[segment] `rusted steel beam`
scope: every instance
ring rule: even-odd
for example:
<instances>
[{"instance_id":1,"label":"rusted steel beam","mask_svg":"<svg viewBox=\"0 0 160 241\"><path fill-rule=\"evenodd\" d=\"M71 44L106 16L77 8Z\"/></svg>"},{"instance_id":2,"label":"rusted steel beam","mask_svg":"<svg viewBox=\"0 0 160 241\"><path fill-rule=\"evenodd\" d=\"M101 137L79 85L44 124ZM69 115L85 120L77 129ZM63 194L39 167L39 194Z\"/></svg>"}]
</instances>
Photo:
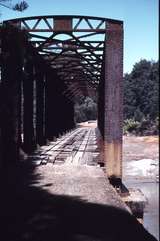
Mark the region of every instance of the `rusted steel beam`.
<instances>
[{"instance_id":1,"label":"rusted steel beam","mask_svg":"<svg viewBox=\"0 0 160 241\"><path fill-rule=\"evenodd\" d=\"M104 18L98 18L83 16L39 16L37 17L25 18L9 21L15 25L23 27L29 32L31 37L30 42L37 53L39 53L47 64L56 71L56 75L51 71L55 78L53 78L51 86L56 84L58 87L57 91L64 91L67 85L70 90L66 94L74 98L75 95L81 95L84 91L85 87L88 94L91 88L96 88L100 81L100 87L99 89L102 95L99 100L99 108L102 113L105 109L105 114L99 114L99 126L104 137L105 155L105 160L108 166L107 170L109 177L114 176L117 178L121 178L121 148L122 150L121 133L122 110L121 103L121 90L122 68L120 64L120 59L122 59L122 43L120 39L122 35L122 22ZM61 107L65 105L66 97L57 94L57 99L61 102ZM50 93L46 92L46 98L51 98L52 94L47 86L47 81L45 81L46 87ZM61 121L58 128L67 128ZM88 86L82 85L83 80L85 84L88 81ZM100 41L96 41L95 37L100 37ZM45 36L44 32L52 33ZM74 86L69 83L74 81ZM58 118L62 117L62 112ZM104 128L102 127L104 122Z\"/></svg>"},{"instance_id":2,"label":"rusted steel beam","mask_svg":"<svg viewBox=\"0 0 160 241\"><path fill-rule=\"evenodd\" d=\"M83 60L86 61L90 66L90 62L84 57L82 56L84 55L82 55L76 51L77 55ZM81 62L82 67L83 65L86 70L87 70L88 73L89 71L92 76L93 74L93 72L88 70L89 69L86 69L86 68ZM92 69L97 70L97 68L95 68L92 64L91 67ZM98 68L98 70L99 70L99 69Z\"/></svg>"},{"instance_id":3,"label":"rusted steel beam","mask_svg":"<svg viewBox=\"0 0 160 241\"><path fill-rule=\"evenodd\" d=\"M97 30L95 31L105 29L105 20L97 18L97 22L93 24L92 20L96 20L93 17L89 18L81 16L76 18L76 24L72 17L65 17L59 16L58 18L41 16L43 17L34 18L30 19L26 18L21 19L21 23L17 22L17 24L23 26L24 24L26 29L35 31L39 28L41 32L41 36L34 34L30 33L32 43L39 53L43 56L47 53L50 57L49 56L47 60L51 67L55 69L63 68L65 64L66 67L68 63L64 59L64 55L68 54L69 60L67 61L72 61L73 54L73 50L77 50L77 53L74 53L74 55L79 55L80 65L84 68L86 73L93 76L93 78L100 73L101 65L101 61L102 61L101 57L103 50L103 41L99 42L93 40L85 42L84 38L92 37L96 34L94 32L87 34L83 34L83 30L81 36L73 35L73 32L82 30L82 25L85 26L86 30ZM43 31L51 31L52 27L55 31L49 37L43 36ZM65 40L57 39L57 37L60 33L69 35ZM35 42L34 38L38 38L41 42ZM29 22L29 20L35 20L34 24ZM45 25L44 29L39 27L42 25ZM16 21L10 21L15 23L16 25ZM55 52L59 50L61 52Z\"/></svg>"},{"instance_id":4,"label":"rusted steel beam","mask_svg":"<svg viewBox=\"0 0 160 241\"><path fill-rule=\"evenodd\" d=\"M58 15L60 16L40 16L24 18L15 19L9 20L15 25L19 25L17 26L25 27L26 31L33 32L48 32L60 31L70 32L68 31L77 32L100 32L105 31L105 22L121 22L119 21L110 19L102 18L98 18L87 16L65 16ZM34 25L29 22L33 20L35 21ZM85 28L82 27L85 26Z\"/></svg>"},{"instance_id":5,"label":"rusted steel beam","mask_svg":"<svg viewBox=\"0 0 160 241\"><path fill-rule=\"evenodd\" d=\"M109 178L114 179L121 180L122 176L122 135L123 129L122 131L123 122L122 95L123 68L123 24L115 23L107 23L106 35L107 37L105 47L105 107L105 112L104 135L104 156L107 169L107 173Z\"/></svg>"},{"instance_id":6,"label":"rusted steel beam","mask_svg":"<svg viewBox=\"0 0 160 241\"><path fill-rule=\"evenodd\" d=\"M51 63L52 64L57 65L61 65L61 67L59 66L59 70L62 69L62 71L70 71L70 69L73 73L73 70L83 70L85 69L87 71L91 71L91 73L95 73L93 72L97 71L97 73L100 73L100 70L101 66L95 67L95 65L97 66L98 64L96 62L92 63L93 62L85 61L88 63L80 63L74 64L74 62L70 61L70 64L67 63L69 62L59 61L58 60Z\"/></svg>"},{"instance_id":7,"label":"rusted steel beam","mask_svg":"<svg viewBox=\"0 0 160 241\"><path fill-rule=\"evenodd\" d=\"M96 40L98 41L94 40L81 40L82 43L91 44L104 44L104 41L102 41ZM62 41L58 39L53 38L55 39L53 39L47 42L49 43L47 44L58 43ZM45 41L39 40L32 40L33 44L34 42L37 43L42 43ZM73 40L74 39L70 40L65 40L65 42L66 44L71 42L71 40L74 44ZM42 38L38 35L31 34L32 37L35 37ZM46 39L48 38L43 38Z\"/></svg>"},{"instance_id":8,"label":"rusted steel beam","mask_svg":"<svg viewBox=\"0 0 160 241\"><path fill-rule=\"evenodd\" d=\"M115 23L119 24L124 23L120 20L113 19L100 17L90 16L74 15L44 15L42 16L34 16L22 18L18 18L9 20L7 21L12 21L16 22L24 20L22 19L29 20L46 19L65 19L63 18L68 19L78 19L83 20L81 19L97 20L101 22L101 21L105 21L111 23Z\"/></svg>"},{"instance_id":9,"label":"rusted steel beam","mask_svg":"<svg viewBox=\"0 0 160 241\"><path fill-rule=\"evenodd\" d=\"M47 140L51 140L53 139L53 135L52 131L53 125L57 124L56 121L56 115L55 118L55 122L52 123L53 118L52 117L53 115L52 104L54 104L55 98L55 94L53 93L51 94L52 91L54 91L53 85L54 87L53 80L53 76L51 75L51 71L47 71L45 74L45 107L45 115L44 119L45 125L45 136ZM58 130L58 125L57 128ZM57 87L56 88L57 90ZM55 112L55 109L54 110Z\"/></svg>"},{"instance_id":10,"label":"rusted steel beam","mask_svg":"<svg viewBox=\"0 0 160 241\"><path fill-rule=\"evenodd\" d=\"M41 63L40 64L37 58L36 59L35 66L35 70L36 88L36 142L40 145L44 145L45 143L44 123L44 113L45 115L44 108L44 72L43 67Z\"/></svg>"},{"instance_id":11,"label":"rusted steel beam","mask_svg":"<svg viewBox=\"0 0 160 241\"><path fill-rule=\"evenodd\" d=\"M49 37L42 43L37 47L37 51L38 50L42 49L43 46L51 41L57 34L58 33L54 33Z\"/></svg>"},{"instance_id":12,"label":"rusted steel beam","mask_svg":"<svg viewBox=\"0 0 160 241\"><path fill-rule=\"evenodd\" d=\"M73 45L68 46L70 45L64 46L48 46L50 47L46 46L46 47L43 45L44 46L43 49L52 50L58 50L67 49L69 52L69 50L73 50L79 48L77 49L82 50L87 49L83 46L84 47L80 47L82 46L78 47L76 45L72 44ZM90 47L91 50L102 51L103 51L104 48L103 47L99 47L87 46ZM37 49L39 49L43 46L41 44L40 47L38 45Z\"/></svg>"},{"instance_id":13,"label":"rusted steel beam","mask_svg":"<svg viewBox=\"0 0 160 241\"><path fill-rule=\"evenodd\" d=\"M79 35L81 36L76 36L77 39L81 40L81 39L95 36L99 35L104 36L105 36L105 33L100 33L96 32L98 33L93 32L95 33L83 34ZM69 38L68 41L73 40L73 38Z\"/></svg>"},{"instance_id":14,"label":"rusted steel beam","mask_svg":"<svg viewBox=\"0 0 160 241\"><path fill-rule=\"evenodd\" d=\"M62 18L60 19L55 19L54 22L54 28L53 26L54 31L61 31L59 32L66 31L64 32L68 31L70 31L68 32L72 31L72 19Z\"/></svg>"},{"instance_id":15,"label":"rusted steel beam","mask_svg":"<svg viewBox=\"0 0 160 241\"><path fill-rule=\"evenodd\" d=\"M77 45L84 47L87 51L88 49L88 53L89 51L94 57L95 55L96 59L99 59L99 57L97 57L95 53L86 45L83 43L81 43L81 42L77 37L72 34L71 34L73 38L74 40L75 38L75 41L79 44Z\"/></svg>"},{"instance_id":16,"label":"rusted steel beam","mask_svg":"<svg viewBox=\"0 0 160 241\"><path fill-rule=\"evenodd\" d=\"M33 73L34 69L33 60L33 56L26 56L24 67L25 77L24 75L23 83L23 87L24 105L24 117L23 115L24 121L23 119L24 127L24 150L28 153L30 153L36 148L34 124L34 118L33 114L34 108L33 102L34 88L33 82L34 84L34 75Z\"/></svg>"},{"instance_id":17,"label":"rusted steel beam","mask_svg":"<svg viewBox=\"0 0 160 241\"><path fill-rule=\"evenodd\" d=\"M98 113L97 122L100 133L99 131L99 142L101 153L100 157L101 156L100 160L101 164L105 165L104 164L104 141L103 143L104 137L104 118L105 108L104 110L105 104L104 100L105 94L105 62L105 56L103 53L103 60L102 64L100 80L98 86Z\"/></svg>"},{"instance_id":18,"label":"rusted steel beam","mask_svg":"<svg viewBox=\"0 0 160 241\"><path fill-rule=\"evenodd\" d=\"M1 36L1 79L0 88L1 94L0 92L1 98L0 96L1 102L0 116L1 120L0 122L1 128L1 136L2 140L1 145L1 151L2 163L0 163L1 167L14 164L19 160L19 150L21 143L21 84L23 73L23 55L22 48L24 47L24 43L25 37L23 33L13 28L5 28L1 29L0 38Z\"/></svg>"}]
</instances>

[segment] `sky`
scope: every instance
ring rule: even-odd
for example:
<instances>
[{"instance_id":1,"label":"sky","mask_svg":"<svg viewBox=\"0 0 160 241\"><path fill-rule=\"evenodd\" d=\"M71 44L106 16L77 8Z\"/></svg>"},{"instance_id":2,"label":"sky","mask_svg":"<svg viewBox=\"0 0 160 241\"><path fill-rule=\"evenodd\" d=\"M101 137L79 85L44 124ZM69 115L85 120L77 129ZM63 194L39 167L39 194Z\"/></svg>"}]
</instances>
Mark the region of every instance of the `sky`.
<instances>
[{"instance_id":1,"label":"sky","mask_svg":"<svg viewBox=\"0 0 160 241\"><path fill-rule=\"evenodd\" d=\"M124 21L124 73L130 73L135 63L140 61L142 59L157 61L158 59L158 4L158 0L58 0L25 0L29 3L29 8L22 13L10 10L6 8L0 6L0 21L15 18L25 17L29 16L50 15L80 15L101 17L108 18L116 19ZM14 3L18 1L11 1Z\"/></svg>"}]
</instances>

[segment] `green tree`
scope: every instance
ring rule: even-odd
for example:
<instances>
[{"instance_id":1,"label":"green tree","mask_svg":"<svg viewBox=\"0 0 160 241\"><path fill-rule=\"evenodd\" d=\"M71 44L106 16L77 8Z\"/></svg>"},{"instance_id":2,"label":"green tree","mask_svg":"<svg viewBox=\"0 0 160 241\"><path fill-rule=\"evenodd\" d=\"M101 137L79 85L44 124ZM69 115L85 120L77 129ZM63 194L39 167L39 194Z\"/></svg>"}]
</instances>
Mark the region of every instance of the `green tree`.
<instances>
[{"instance_id":1,"label":"green tree","mask_svg":"<svg viewBox=\"0 0 160 241\"><path fill-rule=\"evenodd\" d=\"M159 123L158 116L158 102L159 82L158 84L159 76L159 63L157 62L149 61L145 60L141 60L141 61L135 64L131 73L124 76L124 132L133 132L139 135L158 134L158 121Z\"/></svg>"},{"instance_id":2,"label":"green tree","mask_svg":"<svg viewBox=\"0 0 160 241\"><path fill-rule=\"evenodd\" d=\"M81 100L77 100L77 103L75 105L75 121L77 122L81 122L89 120L95 120L97 117L97 104L92 98L88 97L83 97Z\"/></svg>"},{"instance_id":3,"label":"green tree","mask_svg":"<svg viewBox=\"0 0 160 241\"><path fill-rule=\"evenodd\" d=\"M153 62L145 60L141 60L140 62L135 64L131 73L124 76L124 119L129 119L133 118L138 121L140 121L144 118L148 118L152 120L156 120L155 119L158 115L158 73L159 71L158 66L158 62Z\"/></svg>"},{"instance_id":4,"label":"green tree","mask_svg":"<svg viewBox=\"0 0 160 241\"><path fill-rule=\"evenodd\" d=\"M23 11L28 8L28 3L26 1L22 1L15 4L14 3L13 5L11 0L0 0L0 5L7 8L17 11L21 11L19 12Z\"/></svg>"}]
</instances>

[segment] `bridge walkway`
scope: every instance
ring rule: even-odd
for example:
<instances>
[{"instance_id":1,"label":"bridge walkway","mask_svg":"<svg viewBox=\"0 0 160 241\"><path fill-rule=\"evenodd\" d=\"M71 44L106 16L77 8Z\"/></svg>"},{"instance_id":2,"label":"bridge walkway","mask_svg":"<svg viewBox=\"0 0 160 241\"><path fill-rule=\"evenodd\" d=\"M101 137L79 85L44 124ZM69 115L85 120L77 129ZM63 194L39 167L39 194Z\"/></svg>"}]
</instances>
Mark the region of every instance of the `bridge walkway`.
<instances>
[{"instance_id":1,"label":"bridge walkway","mask_svg":"<svg viewBox=\"0 0 160 241\"><path fill-rule=\"evenodd\" d=\"M2 233L6 241L14 240L27 241L41 241L45 240L50 241L133 241L156 241L153 236L149 234L130 212L129 208L123 201L114 188L110 184L104 171L98 163L99 157L99 150L96 127L89 126L80 127L68 133L40 148L28 158L16 166L13 165L11 169L1 177L1 203L0 210L3 218Z\"/></svg>"},{"instance_id":2,"label":"bridge walkway","mask_svg":"<svg viewBox=\"0 0 160 241\"><path fill-rule=\"evenodd\" d=\"M129 209L124 203L113 187L110 185L105 173L99 164L100 152L98 144L97 135L97 131L96 127L88 124L88 126L76 128L76 129L71 131L42 147L31 156L30 157L36 165L36 173L41 175L40 182L36 185L40 186L48 191L53 194L63 195L76 196L90 202L108 205L112 205L120 208Z\"/></svg>"}]
</instances>

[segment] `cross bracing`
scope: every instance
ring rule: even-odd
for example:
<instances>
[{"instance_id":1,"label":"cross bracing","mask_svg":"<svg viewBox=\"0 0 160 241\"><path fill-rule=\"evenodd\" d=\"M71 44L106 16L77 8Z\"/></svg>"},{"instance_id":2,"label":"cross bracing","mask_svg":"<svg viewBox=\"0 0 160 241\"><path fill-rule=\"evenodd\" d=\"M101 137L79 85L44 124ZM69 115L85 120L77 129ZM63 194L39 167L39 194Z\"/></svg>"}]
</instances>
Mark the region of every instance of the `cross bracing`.
<instances>
[{"instance_id":1,"label":"cross bracing","mask_svg":"<svg viewBox=\"0 0 160 241\"><path fill-rule=\"evenodd\" d=\"M23 29L29 33L29 40L33 46L51 68L57 70L60 77L67 84L69 93L70 91L72 82L72 88L78 90L80 95L86 92L90 94L92 90L96 91L101 77L102 65L104 49L104 45L106 38L106 27L109 21L110 22L120 23L121 21L103 18L83 16L38 16L32 17L14 19L4 22L6 23L10 23ZM74 84L76 88L73 88Z\"/></svg>"},{"instance_id":2,"label":"cross bracing","mask_svg":"<svg viewBox=\"0 0 160 241\"><path fill-rule=\"evenodd\" d=\"M2 120L2 131L3 147L10 148L10 152L16 159L18 155L18 150L21 145L26 152L32 151L35 148L37 143L41 145L52 139L56 136L69 130L75 126L74 115L74 105L75 101L83 96L88 96L98 94L98 126L103 141L101 142L102 158L107 165L107 173L109 177L120 181L122 176L122 159L123 101L122 89L123 83L123 22L111 19L83 16L38 16L34 17L22 18L4 21L1 31L1 45L2 49L1 60L1 90L3 95L4 105L4 120L9 120L10 124ZM5 158L8 159L8 149L4 154Z\"/></svg>"}]
</instances>

